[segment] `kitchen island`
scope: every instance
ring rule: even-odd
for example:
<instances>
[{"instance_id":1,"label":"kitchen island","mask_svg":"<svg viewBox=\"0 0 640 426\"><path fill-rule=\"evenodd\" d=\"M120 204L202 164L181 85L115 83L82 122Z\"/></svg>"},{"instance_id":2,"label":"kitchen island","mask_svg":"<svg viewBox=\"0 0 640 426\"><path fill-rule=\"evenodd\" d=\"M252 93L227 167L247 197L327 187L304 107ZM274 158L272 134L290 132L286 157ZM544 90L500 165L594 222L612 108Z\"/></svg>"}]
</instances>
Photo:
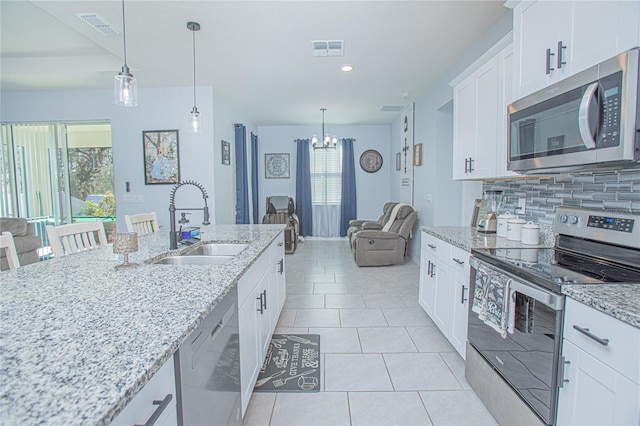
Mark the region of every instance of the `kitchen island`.
<instances>
[{"instance_id":1,"label":"kitchen island","mask_svg":"<svg viewBox=\"0 0 640 426\"><path fill-rule=\"evenodd\" d=\"M0 274L0 423L5 424L108 424L144 386L161 366L170 359L183 342L284 229L284 225L212 225L201 227L203 242L246 243L248 247L228 262L217 265L157 265L146 263L171 254L179 254L191 248L183 247L169 251L169 233L163 232L139 238L139 251L130 255L128 260L139 264L137 268L118 270L113 268L122 262L122 256L113 254L111 246L33 264Z\"/></svg>"}]
</instances>

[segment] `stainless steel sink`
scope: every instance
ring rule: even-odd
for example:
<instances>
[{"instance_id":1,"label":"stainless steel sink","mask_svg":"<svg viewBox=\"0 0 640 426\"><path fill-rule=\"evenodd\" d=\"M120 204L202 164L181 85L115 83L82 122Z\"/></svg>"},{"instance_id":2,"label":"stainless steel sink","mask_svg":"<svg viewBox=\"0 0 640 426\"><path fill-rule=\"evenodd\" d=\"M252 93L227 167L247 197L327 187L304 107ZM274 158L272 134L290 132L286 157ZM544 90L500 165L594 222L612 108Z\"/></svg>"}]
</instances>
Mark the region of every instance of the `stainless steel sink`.
<instances>
[{"instance_id":1,"label":"stainless steel sink","mask_svg":"<svg viewBox=\"0 0 640 426\"><path fill-rule=\"evenodd\" d=\"M238 254L248 247L248 244L244 244L240 243L239 244L225 243L218 244L216 243L207 243L193 250L183 254L182 257L189 256L187 257L200 256L234 256Z\"/></svg>"},{"instance_id":2,"label":"stainless steel sink","mask_svg":"<svg viewBox=\"0 0 640 426\"><path fill-rule=\"evenodd\" d=\"M212 265L221 264L233 259L234 256L228 255L179 255L177 256L167 256L152 263L157 264L184 265Z\"/></svg>"}]
</instances>

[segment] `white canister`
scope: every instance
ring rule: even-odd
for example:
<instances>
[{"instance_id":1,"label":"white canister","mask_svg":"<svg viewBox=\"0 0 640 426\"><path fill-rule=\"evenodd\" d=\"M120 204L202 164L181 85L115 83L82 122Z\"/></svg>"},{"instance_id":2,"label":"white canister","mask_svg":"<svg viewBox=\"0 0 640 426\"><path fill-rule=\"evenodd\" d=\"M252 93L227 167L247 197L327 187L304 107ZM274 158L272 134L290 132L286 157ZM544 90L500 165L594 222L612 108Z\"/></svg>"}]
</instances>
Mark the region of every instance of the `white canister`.
<instances>
[{"instance_id":1,"label":"white canister","mask_svg":"<svg viewBox=\"0 0 640 426\"><path fill-rule=\"evenodd\" d=\"M507 221L507 239L514 241L521 241L522 227L527 222L523 219L518 218L516 219L511 219Z\"/></svg>"},{"instance_id":2,"label":"white canister","mask_svg":"<svg viewBox=\"0 0 640 426\"><path fill-rule=\"evenodd\" d=\"M540 229L539 225L531 221L530 221L522 226L521 235L521 242L524 244L535 245L539 244Z\"/></svg>"},{"instance_id":3,"label":"white canister","mask_svg":"<svg viewBox=\"0 0 640 426\"><path fill-rule=\"evenodd\" d=\"M508 220L518 218L517 216L508 211L497 217L497 234L496 232L497 237L501 237L506 238L507 236L507 224Z\"/></svg>"}]
</instances>

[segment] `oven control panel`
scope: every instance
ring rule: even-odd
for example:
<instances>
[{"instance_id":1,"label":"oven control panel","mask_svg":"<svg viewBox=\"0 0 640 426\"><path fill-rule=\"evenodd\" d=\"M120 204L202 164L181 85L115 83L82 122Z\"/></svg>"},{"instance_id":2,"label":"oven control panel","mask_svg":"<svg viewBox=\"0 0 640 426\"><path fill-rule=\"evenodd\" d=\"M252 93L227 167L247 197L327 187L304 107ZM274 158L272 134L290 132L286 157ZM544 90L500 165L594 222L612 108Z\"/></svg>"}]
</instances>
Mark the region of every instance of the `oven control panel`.
<instances>
[{"instance_id":1,"label":"oven control panel","mask_svg":"<svg viewBox=\"0 0 640 426\"><path fill-rule=\"evenodd\" d=\"M558 234L593 240L606 243L625 246L640 249L640 215L632 213L620 212L606 212L602 210L593 210L570 207L559 207L556 212L553 225L553 231Z\"/></svg>"}]
</instances>

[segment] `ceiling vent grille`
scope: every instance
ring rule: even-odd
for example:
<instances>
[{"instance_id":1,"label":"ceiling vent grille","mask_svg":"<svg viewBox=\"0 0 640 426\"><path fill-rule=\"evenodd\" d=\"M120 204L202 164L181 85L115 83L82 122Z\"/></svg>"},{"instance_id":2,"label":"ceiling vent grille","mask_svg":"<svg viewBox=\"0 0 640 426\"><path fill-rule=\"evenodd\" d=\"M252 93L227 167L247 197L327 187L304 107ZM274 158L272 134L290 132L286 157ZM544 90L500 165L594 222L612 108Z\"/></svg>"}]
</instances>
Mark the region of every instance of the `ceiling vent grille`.
<instances>
[{"instance_id":1,"label":"ceiling vent grille","mask_svg":"<svg viewBox=\"0 0 640 426\"><path fill-rule=\"evenodd\" d=\"M398 112L402 111L405 107L403 106L389 105L385 105L380 108L380 112Z\"/></svg>"},{"instance_id":2,"label":"ceiling vent grille","mask_svg":"<svg viewBox=\"0 0 640 426\"><path fill-rule=\"evenodd\" d=\"M79 13L75 15L77 16L92 27L102 34L106 36L111 36L120 34L120 31L99 15L95 13Z\"/></svg>"},{"instance_id":3,"label":"ceiling vent grille","mask_svg":"<svg viewBox=\"0 0 640 426\"><path fill-rule=\"evenodd\" d=\"M344 40L318 40L316 41L311 41L312 46L312 50L313 56L319 57L334 56L344 56Z\"/></svg>"}]
</instances>

